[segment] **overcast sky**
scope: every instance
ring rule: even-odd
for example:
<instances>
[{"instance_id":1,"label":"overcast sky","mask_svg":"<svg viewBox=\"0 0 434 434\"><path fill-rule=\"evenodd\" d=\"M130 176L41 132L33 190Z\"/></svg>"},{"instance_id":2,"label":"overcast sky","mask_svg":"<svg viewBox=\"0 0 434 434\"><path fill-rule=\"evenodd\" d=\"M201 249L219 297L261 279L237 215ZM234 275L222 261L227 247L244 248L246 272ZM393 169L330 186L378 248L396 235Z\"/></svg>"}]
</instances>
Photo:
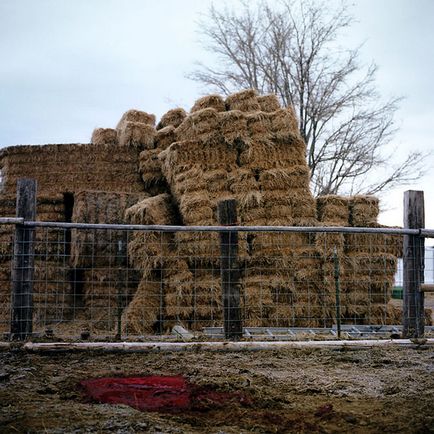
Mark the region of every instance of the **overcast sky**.
<instances>
[{"instance_id":1,"label":"overcast sky","mask_svg":"<svg viewBox=\"0 0 434 434\"><path fill-rule=\"evenodd\" d=\"M88 142L94 127L114 127L124 111L135 108L160 115L177 105L189 109L196 98L204 93L204 88L186 78L197 60L212 61L212 55L204 51L198 41L197 22L201 13L205 13L212 2L205 0L0 0L0 147L19 144L71 143ZM362 61L368 64L373 60L379 65L378 88L384 97L400 95L405 97L396 119L400 129L391 146L399 154L411 149L433 149L434 139L434 34L432 23L434 15L434 0L355 0L352 9L357 21L344 41L353 46L365 41L362 51ZM409 189L425 190L427 227L434 228L434 155L427 162L428 175L417 184L403 187L382 196L384 210L381 219L384 224L402 225L402 191Z\"/></svg>"}]
</instances>

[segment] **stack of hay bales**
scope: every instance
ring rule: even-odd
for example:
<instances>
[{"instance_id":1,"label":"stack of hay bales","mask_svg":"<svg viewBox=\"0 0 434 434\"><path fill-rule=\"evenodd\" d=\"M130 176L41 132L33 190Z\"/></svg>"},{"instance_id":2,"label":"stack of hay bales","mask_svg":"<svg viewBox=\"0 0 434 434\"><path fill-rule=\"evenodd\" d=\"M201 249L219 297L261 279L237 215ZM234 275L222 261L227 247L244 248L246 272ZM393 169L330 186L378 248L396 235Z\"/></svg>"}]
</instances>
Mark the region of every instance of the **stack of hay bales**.
<instances>
[{"instance_id":1,"label":"stack of hay bales","mask_svg":"<svg viewBox=\"0 0 434 434\"><path fill-rule=\"evenodd\" d=\"M137 290L131 302L123 314L123 327L128 333L141 334L157 331L161 332L178 321L189 322L193 310L192 301L192 277L186 261L176 255L176 248L173 232L146 232L138 231L132 235L128 246L130 260L134 267L141 270L142 276ZM145 224L172 225L177 223L177 217L172 198L168 193L145 199L128 209L125 214L126 220L133 224Z\"/></svg>"},{"instance_id":2,"label":"stack of hay bales","mask_svg":"<svg viewBox=\"0 0 434 434\"><path fill-rule=\"evenodd\" d=\"M43 325L50 322L62 320L69 315L70 293L68 274L68 264L66 246L66 230L53 228L36 228L35 233L35 267L33 281L33 301L35 326ZM15 226L11 225L0 228L0 303L2 307L0 314L0 322L5 328L9 328L11 295L12 263ZM63 195L52 193L50 196L38 196L37 203L37 213L36 220L41 221L56 221L61 222L65 220L65 212ZM16 212L16 198L11 195L3 195L0 199L0 215L14 217Z\"/></svg>"},{"instance_id":3,"label":"stack of hay bales","mask_svg":"<svg viewBox=\"0 0 434 434\"><path fill-rule=\"evenodd\" d=\"M127 253L128 237L132 235L122 230L97 230L73 229L71 235L71 249L70 262L76 276L81 276L80 281L75 284L81 294L75 294L74 298L81 297L86 314L92 327L112 328L115 322L118 308L122 308L129 303L138 283L138 273L133 269L128 269ZM145 193L130 193L91 191L82 191L75 196L74 211L71 219L75 223L94 223L117 224L123 223L125 210L149 195Z\"/></svg>"}]
</instances>

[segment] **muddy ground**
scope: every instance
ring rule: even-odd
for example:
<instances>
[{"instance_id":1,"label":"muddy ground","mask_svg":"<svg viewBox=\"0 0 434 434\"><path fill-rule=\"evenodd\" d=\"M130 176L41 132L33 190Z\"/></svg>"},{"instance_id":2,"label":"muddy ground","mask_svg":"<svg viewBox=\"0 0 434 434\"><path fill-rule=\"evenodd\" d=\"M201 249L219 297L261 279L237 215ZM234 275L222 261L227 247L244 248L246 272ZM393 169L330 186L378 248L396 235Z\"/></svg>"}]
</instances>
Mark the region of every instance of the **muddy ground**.
<instances>
[{"instance_id":1,"label":"muddy ground","mask_svg":"<svg viewBox=\"0 0 434 434\"><path fill-rule=\"evenodd\" d=\"M130 433L148 432L155 433L207 433L282 432L423 433L434 432L434 348L420 346L416 348L402 348L291 350L233 353L198 352L194 353L124 354L60 353L41 355L9 351L0 353L0 432L88 433L101 432ZM241 402L236 399L228 401L220 407L211 406L197 411L185 411L178 413L147 413L122 405L99 404L86 401L77 385L83 379L111 376L150 375L183 375L192 383L219 391L239 392L250 398Z\"/></svg>"}]
</instances>

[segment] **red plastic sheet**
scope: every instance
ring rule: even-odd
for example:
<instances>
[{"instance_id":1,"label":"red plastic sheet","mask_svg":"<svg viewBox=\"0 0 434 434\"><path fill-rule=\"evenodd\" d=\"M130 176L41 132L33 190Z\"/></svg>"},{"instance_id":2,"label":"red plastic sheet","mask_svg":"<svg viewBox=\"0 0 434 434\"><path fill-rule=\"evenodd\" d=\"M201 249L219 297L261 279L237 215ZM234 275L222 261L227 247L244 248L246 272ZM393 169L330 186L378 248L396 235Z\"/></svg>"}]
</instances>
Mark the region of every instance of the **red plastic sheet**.
<instances>
[{"instance_id":1,"label":"red plastic sheet","mask_svg":"<svg viewBox=\"0 0 434 434\"><path fill-rule=\"evenodd\" d=\"M203 411L215 407L220 407L231 401L235 400L242 404L250 404L249 399L244 395L238 392L231 393L215 391L205 387L200 387L187 382L182 376L148 376L144 377L130 377L120 378L114 377L86 380L79 382L86 395L92 400L100 403L119 404L125 404L142 411L161 411L172 412L184 410L196 410Z\"/></svg>"}]
</instances>

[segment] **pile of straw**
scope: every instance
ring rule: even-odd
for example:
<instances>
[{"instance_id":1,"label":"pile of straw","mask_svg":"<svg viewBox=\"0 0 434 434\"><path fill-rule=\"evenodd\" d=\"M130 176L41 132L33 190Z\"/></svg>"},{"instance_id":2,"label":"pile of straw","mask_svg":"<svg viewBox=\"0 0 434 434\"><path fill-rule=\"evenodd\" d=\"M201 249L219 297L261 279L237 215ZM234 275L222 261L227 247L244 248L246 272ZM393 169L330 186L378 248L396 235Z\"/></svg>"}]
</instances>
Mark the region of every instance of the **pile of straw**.
<instances>
[{"instance_id":1,"label":"pile of straw","mask_svg":"<svg viewBox=\"0 0 434 434\"><path fill-rule=\"evenodd\" d=\"M277 96L273 94L269 94L267 95L259 96L258 95L257 100L260 106L260 110L267 113L276 111L280 109L281 107L279 100Z\"/></svg>"},{"instance_id":2,"label":"pile of straw","mask_svg":"<svg viewBox=\"0 0 434 434\"><path fill-rule=\"evenodd\" d=\"M117 125L116 129L122 129L127 122L132 122L139 123L147 125L154 126L156 121L155 115L147 113L146 112L132 109L124 113L121 118Z\"/></svg>"},{"instance_id":3,"label":"pile of straw","mask_svg":"<svg viewBox=\"0 0 434 434\"><path fill-rule=\"evenodd\" d=\"M357 196L350 197L350 225L356 227L361 226L361 227L370 225L377 222L377 220L379 213L379 199L374 196L366 196L361 195Z\"/></svg>"}]
</instances>

